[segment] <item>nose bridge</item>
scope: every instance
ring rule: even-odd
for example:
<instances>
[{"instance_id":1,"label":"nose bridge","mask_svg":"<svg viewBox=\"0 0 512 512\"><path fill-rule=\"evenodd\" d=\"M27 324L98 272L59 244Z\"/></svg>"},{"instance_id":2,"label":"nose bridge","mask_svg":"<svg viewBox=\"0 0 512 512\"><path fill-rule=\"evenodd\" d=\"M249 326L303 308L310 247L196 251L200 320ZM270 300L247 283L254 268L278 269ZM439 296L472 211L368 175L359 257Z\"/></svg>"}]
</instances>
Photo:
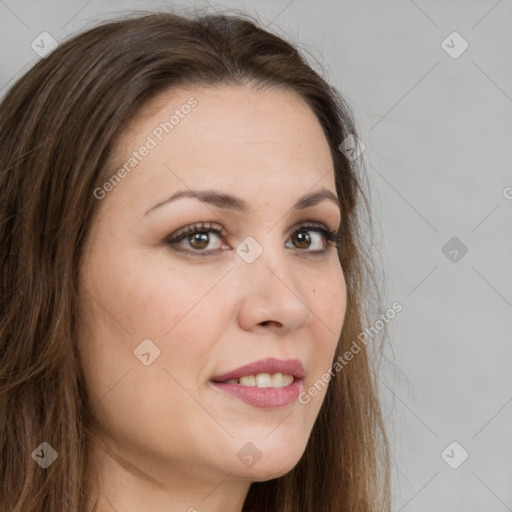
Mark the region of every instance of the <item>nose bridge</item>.
<instances>
[{"instance_id":1,"label":"nose bridge","mask_svg":"<svg viewBox=\"0 0 512 512\"><path fill-rule=\"evenodd\" d=\"M305 288L301 286L299 268L291 264L291 254L275 230L258 235L258 240L250 236L243 240L237 248L237 252L241 259L238 266L241 273L240 277L246 285L242 287L243 302L253 321L262 322L274 321L288 327L296 327L302 323L310 321L311 310Z\"/></svg>"},{"instance_id":2,"label":"nose bridge","mask_svg":"<svg viewBox=\"0 0 512 512\"><path fill-rule=\"evenodd\" d=\"M296 288L294 272L290 267L290 256L289 251L284 245L276 230L272 230L265 232L256 233L257 239L252 236L248 236L241 242L237 248L237 252L243 261L242 265L247 267L243 270L250 276L254 274L252 281L253 289L261 284L264 289L270 287L279 289L284 286L280 280L285 281L290 289Z\"/></svg>"}]
</instances>

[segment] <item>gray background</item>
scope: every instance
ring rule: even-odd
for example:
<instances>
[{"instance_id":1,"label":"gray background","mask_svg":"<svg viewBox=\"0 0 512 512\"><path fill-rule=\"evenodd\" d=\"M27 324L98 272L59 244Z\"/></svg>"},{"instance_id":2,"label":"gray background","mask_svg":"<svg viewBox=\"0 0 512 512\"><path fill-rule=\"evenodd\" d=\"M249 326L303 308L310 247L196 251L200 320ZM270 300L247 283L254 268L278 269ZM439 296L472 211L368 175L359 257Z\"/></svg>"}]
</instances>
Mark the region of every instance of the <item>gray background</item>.
<instances>
[{"instance_id":1,"label":"gray background","mask_svg":"<svg viewBox=\"0 0 512 512\"><path fill-rule=\"evenodd\" d=\"M512 187L510 156L512 128L512 75L510 66L512 50L512 6L510 1L442 1L424 0L356 1L321 1L289 0L249 2L238 0L211 4L216 11L224 6L254 13L273 31L300 44L324 70L326 78L346 96L356 116L370 183L374 213L380 233L374 249L386 273L387 307L398 300L404 308L390 324L390 337L381 377L382 395L393 452L394 511L504 512L512 509L512 389L510 320L512 311ZM109 2L0 0L0 93L40 58L31 48L32 41L45 30L58 41L126 8L164 8L170 3L118 0ZM452 441L457 441L470 455L458 469L452 469L440 455ZM440 44L455 30L470 44L458 58L450 57ZM454 236L469 250L454 263L441 250ZM457 446L446 460L457 463L462 452ZM449 38L447 43L456 51L461 44ZM172 5L208 5L198 1Z\"/></svg>"}]
</instances>

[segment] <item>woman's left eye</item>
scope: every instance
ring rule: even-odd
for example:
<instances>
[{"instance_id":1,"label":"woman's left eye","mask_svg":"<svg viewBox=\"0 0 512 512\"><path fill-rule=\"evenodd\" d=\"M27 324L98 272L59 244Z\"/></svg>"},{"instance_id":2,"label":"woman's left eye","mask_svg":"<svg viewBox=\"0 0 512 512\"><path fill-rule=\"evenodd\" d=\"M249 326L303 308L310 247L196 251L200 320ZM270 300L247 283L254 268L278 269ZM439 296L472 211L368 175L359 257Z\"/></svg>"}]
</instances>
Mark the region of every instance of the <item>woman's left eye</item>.
<instances>
[{"instance_id":1,"label":"woman's left eye","mask_svg":"<svg viewBox=\"0 0 512 512\"><path fill-rule=\"evenodd\" d=\"M186 252L196 255L206 255L211 254L223 249L230 249L230 247L221 243L210 250L205 250L211 242L210 238L212 233L217 237L225 237L229 235L224 231L222 227L216 228L213 223L198 223L181 229L171 235L166 239L166 243L171 246L177 246L180 242L185 241L189 243L190 250L179 248L173 249L182 252ZM293 231L291 237L292 242L295 242L298 249L306 249L306 251L315 254L325 254L329 247L338 247L341 239L337 231L329 231L323 224L311 223L305 223ZM308 249L316 243L318 249L312 250ZM309 234L314 232L316 236Z\"/></svg>"}]
</instances>

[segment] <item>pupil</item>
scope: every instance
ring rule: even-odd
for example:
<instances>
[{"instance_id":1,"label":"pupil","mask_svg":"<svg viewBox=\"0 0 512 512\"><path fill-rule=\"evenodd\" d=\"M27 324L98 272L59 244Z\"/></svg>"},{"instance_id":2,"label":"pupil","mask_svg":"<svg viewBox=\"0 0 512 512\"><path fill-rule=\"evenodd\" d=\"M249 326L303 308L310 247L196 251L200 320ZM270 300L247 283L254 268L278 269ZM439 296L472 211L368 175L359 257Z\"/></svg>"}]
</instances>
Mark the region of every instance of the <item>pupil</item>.
<instances>
[{"instance_id":1,"label":"pupil","mask_svg":"<svg viewBox=\"0 0 512 512\"><path fill-rule=\"evenodd\" d=\"M306 245L301 245L301 247L308 247L311 241L311 239L308 233L300 231L300 232L297 233L297 237L299 240L299 244L304 244Z\"/></svg>"},{"instance_id":2,"label":"pupil","mask_svg":"<svg viewBox=\"0 0 512 512\"><path fill-rule=\"evenodd\" d=\"M204 249L208 244L208 235L205 233L197 233L193 235L192 234L190 242L191 241L192 246L198 249ZM194 242L198 242L200 246L198 248ZM203 245L200 244L203 243Z\"/></svg>"}]
</instances>

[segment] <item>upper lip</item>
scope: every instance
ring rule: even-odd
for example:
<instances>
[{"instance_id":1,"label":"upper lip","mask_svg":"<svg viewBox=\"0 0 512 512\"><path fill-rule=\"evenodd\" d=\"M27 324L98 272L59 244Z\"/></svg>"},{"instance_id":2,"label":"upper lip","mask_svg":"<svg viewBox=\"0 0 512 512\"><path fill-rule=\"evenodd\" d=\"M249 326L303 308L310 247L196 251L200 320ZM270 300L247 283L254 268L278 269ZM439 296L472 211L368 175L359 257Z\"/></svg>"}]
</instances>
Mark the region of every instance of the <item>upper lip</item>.
<instances>
[{"instance_id":1,"label":"upper lip","mask_svg":"<svg viewBox=\"0 0 512 512\"><path fill-rule=\"evenodd\" d=\"M228 373L227 373L213 377L211 380L217 382L224 382L231 379L237 379L244 376L255 375L259 373L269 373L271 374L280 373L293 375L297 379L303 379L305 374L304 368L302 364L299 360L281 360L274 358L269 358L257 361L238 368Z\"/></svg>"}]
</instances>

